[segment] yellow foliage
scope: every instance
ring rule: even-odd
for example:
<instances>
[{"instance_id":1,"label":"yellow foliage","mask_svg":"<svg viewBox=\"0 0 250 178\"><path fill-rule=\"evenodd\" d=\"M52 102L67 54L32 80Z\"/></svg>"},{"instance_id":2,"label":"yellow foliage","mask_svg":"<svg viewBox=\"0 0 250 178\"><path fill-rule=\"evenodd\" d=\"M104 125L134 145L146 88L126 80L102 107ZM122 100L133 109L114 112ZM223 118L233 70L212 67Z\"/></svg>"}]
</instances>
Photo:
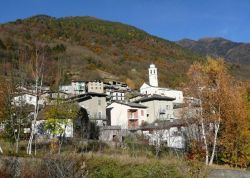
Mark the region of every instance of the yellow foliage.
<instances>
[{"instance_id":1,"label":"yellow foliage","mask_svg":"<svg viewBox=\"0 0 250 178\"><path fill-rule=\"evenodd\" d=\"M127 77L126 82L131 89L135 89L135 85L136 87L135 83L130 79L128 78Z\"/></svg>"},{"instance_id":2,"label":"yellow foliage","mask_svg":"<svg viewBox=\"0 0 250 178\"><path fill-rule=\"evenodd\" d=\"M191 81L190 85L191 87L190 94L195 97L201 99L202 103L203 117L207 123L220 122L221 126L219 131L219 135L218 139L220 151L218 154L221 160L229 164L239 166L246 166L250 160L250 139L249 124L247 112L247 106L250 106L245 101L246 91L243 85L234 79L229 73L223 59L215 59L208 57L206 62L202 63L197 62L192 65L188 73Z\"/></svg>"}]
</instances>

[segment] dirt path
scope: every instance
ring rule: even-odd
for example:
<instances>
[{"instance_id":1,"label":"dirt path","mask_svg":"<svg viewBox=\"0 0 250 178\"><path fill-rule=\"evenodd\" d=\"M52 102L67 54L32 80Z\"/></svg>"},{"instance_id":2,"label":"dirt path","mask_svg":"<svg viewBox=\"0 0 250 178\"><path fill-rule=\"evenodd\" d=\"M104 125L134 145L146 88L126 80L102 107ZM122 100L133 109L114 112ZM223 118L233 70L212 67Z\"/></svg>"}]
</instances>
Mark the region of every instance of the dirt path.
<instances>
[{"instance_id":1,"label":"dirt path","mask_svg":"<svg viewBox=\"0 0 250 178\"><path fill-rule=\"evenodd\" d=\"M213 169L209 174L208 178L250 178L250 171L242 171L238 170L222 169Z\"/></svg>"}]
</instances>

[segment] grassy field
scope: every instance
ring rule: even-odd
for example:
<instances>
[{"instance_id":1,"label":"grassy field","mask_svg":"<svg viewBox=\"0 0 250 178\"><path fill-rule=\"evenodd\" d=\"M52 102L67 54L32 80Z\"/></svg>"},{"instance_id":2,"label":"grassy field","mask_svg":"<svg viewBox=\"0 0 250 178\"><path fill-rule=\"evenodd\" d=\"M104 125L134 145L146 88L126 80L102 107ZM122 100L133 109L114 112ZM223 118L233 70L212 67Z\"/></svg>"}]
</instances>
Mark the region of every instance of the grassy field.
<instances>
[{"instance_id":1,"label":"grassy field","mask_svg":"<svg viewBox=\"0 0 250 178\"><path fill-rule=\"evenodd\" d=\"M150 177L159 178L166 177L175 178L206 177L208 172L207 168L202 163L194 161L186 160L184 156L164 150L157 159L152 148L145 148L137 146L129 147L110 147L104 143L96 142L83 143L77 142L77 144L72 142L62 146L60 154L58 151L58 147L52 144L37 144L37 155L28 156L25 152L25 148L26 142L21 142L20 146L20 150L18 154L15 153L15 145L1 141L1 145L6 154L0 158L0 177L14 177L18 175L21 177L61 177L77 177L106 178L142 178Z\"/></svg>"},{"instance_id":2,"label":"grassy field","mask_svg":"<svg viewBox=\"0 0 250 178\"><path fill-rule=\"evenodd\" d=\"M102 178L144 178L148 177L161 178L165 177L174 178L207 177L207 170L200 163L187 161L173 157L167 157L163 159L159 159L143 157L132 157L129 155L109 155L101 153L89 153L75 154L76 153L67 154L63 153L59 155L44 155L44 157L31 158L29 157L24 158L22 157L0 157L0 177L14 177L18 175L25 178L30 177L79 177Z\"/></svg>"}]
</instances>

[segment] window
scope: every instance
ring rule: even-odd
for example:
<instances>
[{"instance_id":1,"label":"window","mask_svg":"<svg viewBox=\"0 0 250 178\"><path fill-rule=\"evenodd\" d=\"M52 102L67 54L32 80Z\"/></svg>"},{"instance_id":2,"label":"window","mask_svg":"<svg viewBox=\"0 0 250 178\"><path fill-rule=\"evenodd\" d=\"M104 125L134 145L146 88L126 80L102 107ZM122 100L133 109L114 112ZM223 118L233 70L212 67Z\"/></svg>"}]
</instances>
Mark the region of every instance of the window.
<instances>
[{"instance_id":1,"label":"window","mask_svg":"<svg viewBox=\"0 0 250 178\"><path fill-rule=\"evenodd\" d=\"M101 112L98 112L98 118L101 119Z\"/></svg>"},{"instance_id":2,"label":"window","mask_svg":"<svg viewBox=\"0 0 250 178\"><path fill-rule=\"evenodd\" d=\"M29 97L29 101L32 101L32 97Z\"/></svg>"},{"instance_id":3,"label":"window","mask_svg":"<svg viewBox=\"0 0 250 178\"><path fill-rule=\"evenodd\" d=\"M98 105L101 105L101 99L98 99Z\"/></svg>"},{"instance_id":4,"label":"window","mask_svg":"<svg viewBox=\"0 0 250 178\"><path fill-rule=\"evenodd\" d=\"M144 110L141 110L141 116L144 116Z\"/></svg>"}]
</instances>

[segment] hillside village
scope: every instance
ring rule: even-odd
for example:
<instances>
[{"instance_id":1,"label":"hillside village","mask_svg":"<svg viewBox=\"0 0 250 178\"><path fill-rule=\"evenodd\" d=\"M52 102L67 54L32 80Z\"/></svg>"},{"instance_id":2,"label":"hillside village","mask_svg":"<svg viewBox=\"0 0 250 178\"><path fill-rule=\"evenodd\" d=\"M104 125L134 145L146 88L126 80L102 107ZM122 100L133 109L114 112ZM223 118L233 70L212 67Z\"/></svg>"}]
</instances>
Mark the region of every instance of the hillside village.
<instances>
[{"instance_id":1,"label":"hillside village","mask_svg":"<svg viewBox=\"0 0 250 178\"><path fill-rule=\"evenodd\" d=\"M35 91L32 87L28 88L20 87L19 92L13 99L13 103L16 105L26 104L34 107L38 103L39 109L37 119L33 126L37 138L51 138L53 135L44 129L44 123L46 120L45 114L48 109L54 105L58 99L64 103L77 102L81 114L77 116L78 118L71 119L65 118L69 122L62 124L62 128L65 128L64 133L65 137L70 138L77 136L77 125L83 133L82 137L86 139L97 139L109 143L123 143L125 136L136 134L143 135L150 145L163 144L168 147L181 149L185 148L185 124L182 118L183 108L188 107L184 104L185 100L193 102L193 98L183 96L183 92L181 91L168 88L163 88L158 86L158 74L157 67L152 63L148 69L148 83L146 82L140 87L139 91L131 90L126 83L116 81L104 82L100 80L91 81L73 80L70 85L63 85L59 86L59 91L55 92L51 91L49 87L43 85L40 89L39 96L36 96ZM98 129L91 129L90 126L91 125ZM24 130L30 132L29 127ZM79 125L79 123L84 123L85 126ZM90 132L96 132L94 134Z\"/></svg>"},{"instance_id":2,"label":"hillside village","mask_svg":"<svg viewBox=\"0 0 250 178\"><path fill-rule=\"evenodd\" d=\"M207 1L199 4L196 0L186 1L135 1L131 0L119 1L115 0L101 1L61 1L57 0L29 1L1 1L0 14L0 178L214 178L229 177L250 178L250 25L246 25L250 18L250 1Z\"/></svg>"}]
</instances>

